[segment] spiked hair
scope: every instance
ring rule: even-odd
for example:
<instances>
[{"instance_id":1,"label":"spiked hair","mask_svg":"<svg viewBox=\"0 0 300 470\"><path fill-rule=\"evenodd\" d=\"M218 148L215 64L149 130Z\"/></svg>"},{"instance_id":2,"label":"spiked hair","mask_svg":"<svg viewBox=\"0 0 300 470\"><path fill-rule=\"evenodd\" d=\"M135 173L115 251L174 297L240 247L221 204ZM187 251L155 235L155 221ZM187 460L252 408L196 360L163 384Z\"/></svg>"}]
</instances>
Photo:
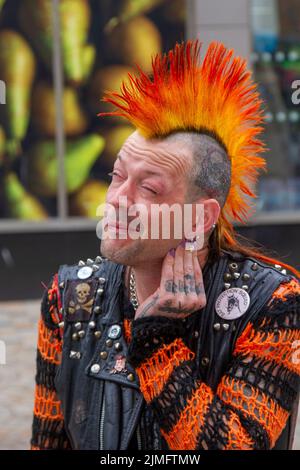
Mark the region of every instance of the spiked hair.
<instances>
[{"instance_id":1,"label":"spiked hair","mask_svg":"<svg viewBox=\"0 0 300 470\"><path fill-rule=\"evenodd\" d=\"M223 144L231 163L231 178L230 189L218 222L218 238L226 247L237 247L233 226L234 221L245 223L253 211L252 200L256 196L254 187L260 171L265 170L266 164L265 160L261 155L266 148L258 136L262 132L263 113L257 88L252 79L245 60L234 56L234 51L217 42L211 43L202 61L200 60L201 44L196 40L178 44L166 54L154 56L152 62L152 76L147 75L137 64L137 72L135 76L129 73L127 81L122 83L121 90L106 92L103 99L116 107L115 111L102 113L98 116L110 115L123 117L130 121L145 138L162 138L176 132L184 131L207 133ZM275 259L262 256L267 262Z\"/></svg>"}]
</instances>

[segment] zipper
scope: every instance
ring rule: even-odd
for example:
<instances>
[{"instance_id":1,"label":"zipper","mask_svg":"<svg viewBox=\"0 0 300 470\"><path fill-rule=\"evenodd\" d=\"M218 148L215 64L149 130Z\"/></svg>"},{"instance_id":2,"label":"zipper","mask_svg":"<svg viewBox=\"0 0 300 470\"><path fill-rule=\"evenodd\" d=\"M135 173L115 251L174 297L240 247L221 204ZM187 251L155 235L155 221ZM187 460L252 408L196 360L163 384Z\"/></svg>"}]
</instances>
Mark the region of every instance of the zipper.
<instances>
[{"instance_id":1,"label":"zipper","mask_svg":"<svg viewBox=\"0 0 300 470\"><path fill-rule=\"evenodd\" d=\"M138 423L136 431L136 436L137 440L138 450L142 450L142 438L141 433L140 426Z\"/></svg>"},{"instance_id":2,"label":"zipper","mask_svg":"<svg viewBox=\"0 0 300 470\"><path fill-rule=\"evenodd\" d=\"M139 420L141 415L141 411L144 399L142 395L142 393L138 398L138 402L133 408L133 414L128 427L126 436L123 440L120 447L120 450L126 450L133 436L135 436L138 440L137 435L137 426L139 425L134 423L139 423ZM142 438L141 440L141 445L142 443ZM140 435L141 437L141 432Z\"/></svg>"},{"instance_id":3,"label":"zipper","mask_svg":"<svg viewBox=\"0 0 300 470\"><path fill-rule=\"evenodd\" d=\"M100 419L99 432L99 445L100 449L98 450L104 450L104 429L105 411L105 393L103 393L103 397L101 413Z\"/></svg>"}]
</instances>

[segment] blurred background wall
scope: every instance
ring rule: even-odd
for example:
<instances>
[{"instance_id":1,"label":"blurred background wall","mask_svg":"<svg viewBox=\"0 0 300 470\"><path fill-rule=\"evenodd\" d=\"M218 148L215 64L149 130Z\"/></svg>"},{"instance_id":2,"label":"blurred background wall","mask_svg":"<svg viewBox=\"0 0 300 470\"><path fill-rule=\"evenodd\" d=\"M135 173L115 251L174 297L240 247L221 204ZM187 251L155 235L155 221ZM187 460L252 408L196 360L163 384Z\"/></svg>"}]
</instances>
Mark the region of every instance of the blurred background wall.
<instances>
[{"instance_id":1,"label":"blurred background wall","mask_svg":"<svg viewBox=\"0 0 300 470\"><path fill-rule=\"evenodd\" d=\"M6 104L0 104L0 299L40 298L42 281L46 283L59 264L75 262L79 259L96 256L100 244L95 234L95 214L97 205L104 200L109 178L107 174L111 169L116 153L133 128L120 119L98 118L96 114L108 107L100 101L104 89L117 88L136 61L146 70L150 69L150 54L170 49L177 40L198 37L206 45L212 40L220 40L247 58L258 82L264 100L267 123L264 138L270 150L266 154L269 173L261 178L255 215L247 227L238 227L239 231L278 253L288 262L300 267L300 251L298 244L300 209L299 106L291 102L291 84L300 74L300 3L292 0L149 0L132 11L129 0L8 0L0 2L0 80L6 84Z\"/></svg>"}]
</instances>

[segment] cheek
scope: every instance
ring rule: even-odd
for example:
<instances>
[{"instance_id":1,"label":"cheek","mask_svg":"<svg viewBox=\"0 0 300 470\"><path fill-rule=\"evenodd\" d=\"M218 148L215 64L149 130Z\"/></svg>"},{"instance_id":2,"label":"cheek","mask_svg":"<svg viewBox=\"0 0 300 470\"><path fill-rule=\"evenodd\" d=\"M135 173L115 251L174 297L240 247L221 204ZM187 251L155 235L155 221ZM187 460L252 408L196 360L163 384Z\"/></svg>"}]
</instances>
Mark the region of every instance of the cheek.
<instances>
[{"instance_id":1,"label":"cheek","mask_svg":"<svg viewBox=\"0 0 300 470\"><path fill-rule=\"evenodd\" d=\"M156 203L150 204L148 203L144 205L147 212L144 218L141 217L142 222L146 219L148 226L148 238L150 239L152 233L153 239L157 239L157 236L161 241L162 239L169 240L175 239L181 240L183 231L183 219L182 215L183 213L182 206L179 202L178 204L182 209L178 211L176 217L172 211L169 213L166 212L168 206L174 204L174 200L173 202L165 202L166 205L163 210L159 211L159 203L155 204ZM174 228L176 223L176 229Z\"/></svg>"},{"instance_id":2,"label":"cheek","mask_svg":"<svg viewBox=\"0 0 300 470\"><path fill-rule=\"evenodd\" d=\"M137 207L133 207L133 209L131 213L130 218L134 219L133 227L136 228L137 224L141 223L141 227L136 229L138 232L141 228L141 236L143 233L146 238L150 238L151 220L151 204L140 199L139 200L139 201L135 203Z\"/></svg>"}]
</instances>

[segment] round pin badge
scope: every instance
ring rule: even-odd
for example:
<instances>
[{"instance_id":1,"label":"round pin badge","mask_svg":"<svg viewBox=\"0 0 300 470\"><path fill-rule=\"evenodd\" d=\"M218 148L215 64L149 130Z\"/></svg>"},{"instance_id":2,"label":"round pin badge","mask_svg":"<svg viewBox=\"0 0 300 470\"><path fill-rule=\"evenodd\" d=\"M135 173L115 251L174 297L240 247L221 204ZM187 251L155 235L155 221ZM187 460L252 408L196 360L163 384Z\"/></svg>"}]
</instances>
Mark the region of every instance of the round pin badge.
<instances>
[{"instance_id":1,"label":"round pin badge","mask_svg":"<svg viewBox=\"0 0 300 470\"><path fill-rule=\"evenodd\" d=\"M92 267L88 266L85 266L78 270L77 277L80 279L86 279L90 277L92 275L93 271Z\"/></svg>"},{"instance_id":2,"label":"round pin badge","mask_svg":"<svg viewBox=\"0 0 300 470\"><path fill-rule=\"evenodd\" d=\"M121 333L121 326L117 324L115 324L110 327L108 331L108 338L113 339L118 339L120 337Z\"/></svg>"},{"instance_id":3,"label":"round pin badge","mask_svg":"<svg viewBox=\"0 0 300 470\"><path fill-rule=\"evenodd\" d=\"M228 320L233 320L240 317L245 314L249 307L250 303L250 298L248 293L244 289L238 288L229 288L221 293L218 297L215 304L215 308L218 315L222 318Z\"/></svg>"}]
</instances>

